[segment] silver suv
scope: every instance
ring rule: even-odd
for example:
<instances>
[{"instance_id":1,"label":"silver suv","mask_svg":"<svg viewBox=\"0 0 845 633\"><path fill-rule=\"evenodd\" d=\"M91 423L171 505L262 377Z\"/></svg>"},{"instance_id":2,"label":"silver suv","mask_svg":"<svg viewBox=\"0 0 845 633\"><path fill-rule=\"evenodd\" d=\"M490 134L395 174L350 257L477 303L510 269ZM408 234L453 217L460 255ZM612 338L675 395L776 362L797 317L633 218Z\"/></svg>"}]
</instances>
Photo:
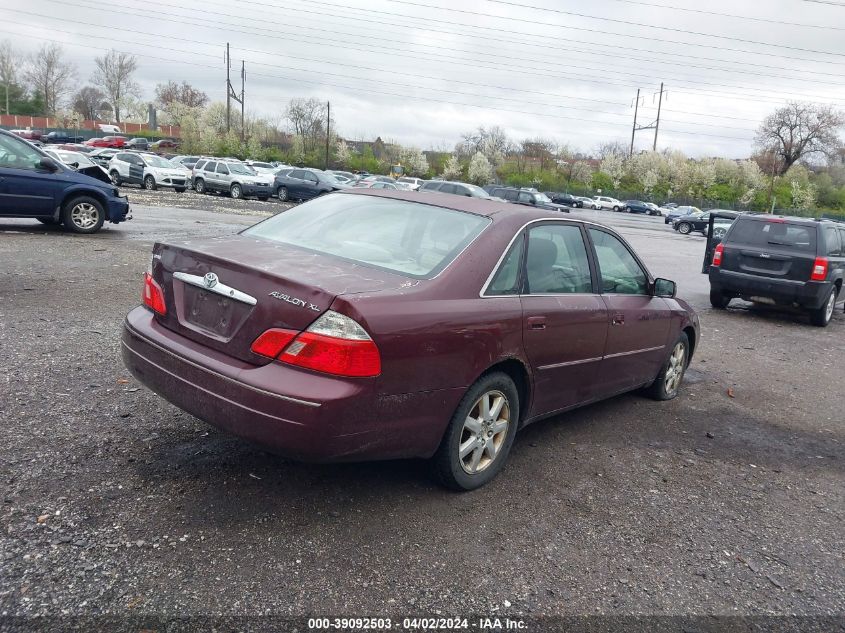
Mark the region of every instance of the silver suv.
<instances>
[{"instance_id":1,"label":"silver suv","mask_svg":"<svg viewBox=\"0 0 845 633\"><path fill-rule=\"evenodd\" d=\"M249 167L240 161L216 160L209 160L203 164L197 163L194 169L193 182L196 192L202 194L215 191L229 194L233 198L238 199L251 196L263 201L269 199L272 194L272 179L264 174L257 174Z\"/></svg>"}]
</instances>

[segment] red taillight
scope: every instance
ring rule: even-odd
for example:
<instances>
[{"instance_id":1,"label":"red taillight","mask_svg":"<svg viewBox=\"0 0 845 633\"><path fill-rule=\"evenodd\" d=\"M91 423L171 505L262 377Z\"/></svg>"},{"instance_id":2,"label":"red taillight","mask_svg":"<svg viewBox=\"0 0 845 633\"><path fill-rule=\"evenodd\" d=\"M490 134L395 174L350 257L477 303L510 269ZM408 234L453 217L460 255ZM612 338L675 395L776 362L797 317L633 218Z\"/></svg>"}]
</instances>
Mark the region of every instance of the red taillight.
<instances>
[{"instance_id":1,"label":"red taillight","mask_svg":"<svg viewBox=\"0 0 845 633\"><path fill-rule=\"evenodd\" d=\"M281 362L329 374L351 377L370 377L379 375L381 371L380 353L376 345L365 330L351 318L330 310L323 314L305 331L298 334L290 330L272 329L265 332L252 344L252 351L273 358Z\"/></svg>"},{"instance_id":2,"label":"red taillight","mask_svg":"<svg viewBox=\"0 0 845 633\"><path fill-rule=\"evenodd\" d=\"M822 281L826 280L828 273L828 267L829 263L827 257L817 257L814 262L813 268L810 280L817 281Z\"/></svg>"},{"instance_id":3,"label":"red taillight","mask_svg":"<svg viewBox=\"0 0 845 633\"><path fill-rule=\"evenodd\" d=\"M144 286L142 296L142 300L144 305L150 308L155 312L162 315L166 315L166 309L163 290L153 278L150 273L145 272L144 277Z\"/></svg>"},{"instance_id":4,"label":"red taillight","mask_svg":"<svg viewBox=\"0 0 845 633\"><path fill-rule=\"evenodd\" d=\"M266 331L257 338L252 344L251 349L254 353L274 359L278 356L297 335L297 331L273 328Z\"/></svg>"},{"instance_id":5,"label":"red taillight","mask_svg":"<svg viewBox=\"0 0 845 633\"><path fill-rule=\"evenodd\" d=\"M372 340L348 340L304 331L281 355L278 360L290 364L330 374L353 377L369 377L378 375L381 371L379 350Z\"/></svg>"},{"instance_id":6,"label":"red taillight","mask_svg":"<svg viewBox=\"0 0 845 633\"><path fill-rule=\"evenodd\" d=\"M716 247L713 254L712 264L710 265L717 267L721 265L723 254L723 244L719 243Z\"/></svg>"}]
</instances>

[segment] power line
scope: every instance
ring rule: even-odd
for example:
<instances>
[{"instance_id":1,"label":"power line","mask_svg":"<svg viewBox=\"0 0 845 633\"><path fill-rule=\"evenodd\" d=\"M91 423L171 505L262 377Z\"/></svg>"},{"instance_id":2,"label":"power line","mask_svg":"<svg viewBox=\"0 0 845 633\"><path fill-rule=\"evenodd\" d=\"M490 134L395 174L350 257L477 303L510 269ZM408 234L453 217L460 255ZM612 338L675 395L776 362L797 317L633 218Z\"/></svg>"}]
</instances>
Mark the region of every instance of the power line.
<instances>
[{"instance_id":1,"label":"power line","mask_svg":"<svg viewBox=\"0 0 845 633\"><path fill-rule=\"evenodd\" d=\"M835 53L819 50L809 49L781 44L765 42L723 35L712 34L682 29L674 27L667 27L647 24L613 18L595 16L557 9L544 9L551 12L589 19L604 21L646 28L650 28L693 35L741 42L751 44L792 50L809 53L845 57L845 53ZM567 26L561 24L553 25L543 22L515 17L494 15L473 11L435 5L429 5L409 0L386 0L391 2L430 9L435 9L489 18L501 19L545 26ZM599 32L606 36L639 37L632 35L593 30L592 32ZM754 54L771 54L757 50ZM590 29L578 27L580 30L591 31Z\"/></svg>"},{"instance_id":2,"label":"power line","mask_svg":"<svg viewBox=\"0 0 845 633\"><path fill-rule=\"evenodd\" d=\"M498 111L554 119L561 119L574 120L586 123L627 127L627 124L590 119L563 116L545 113L510 109L497 107L486 104L478 104L426 97L414 96L415 99L425 101L450 105ZM276 79L280 79L322 86L330 86L367 94L377 94L407 99L407 94L362 88L358 86L351 86L322 81L305 79L283 75L271 75L259 73L253 75ZM212 65L167 58L129 51L114 49L122 52L140 57L184 65L185 64L209 68L218 68ZM696 136L702 136L734 140L749 141L750 137L742 137L666 129L667 133ZM111 50L106 47L98 47L87 44L65 43L69 45L88 49ZM31 38L47 41L55 41L55 39L26 35ZM1 29L0 32L10 32Z\"/></svg>"},{"instance_id":3,"label":"power line","mask_svg":"<svg viewBox=\"0 0 845 633\"><path fill-rule=\"evenodd\" d=\"M773 104L782 102L781 98L769 98L737 92L742 89L768 94L768 90L742 87L729 84L698 81L701 85L724 86L735 90L731 92L708 89L702 89L697 85L678 83L686 80L673 77L666 77L674 80L680 94L709 95ZM635 84L610 81L606 79L597 79L595 74L585 77L576 73L560 74L556 75L537 72L531 68L498 63L479 58L466 58L470 62L481 67L500 71L504 68L517 71L521 74L530 74L542 77L570 80L607 85L616 85L635 88ZM419 61L419 55L423 54L443 58L446 62L455 63L454 58L436 53L424 53L374 44L362 44L340 40L333 40L333 44L353 50L382 54L382 51L372 50L372 47L379 48L393 56L406 57ZM215 22L198 18L194 15L171 14L163 13L172 17L191 20L193 24L203 27L203 23L211 24L208 28L224 30ZM274 30L255 27L260 31L268 31L272 36L258 33L254 30L236 29L230 26L226 30L276 39L278 34ZM594 72L608 72L629 77L651 80L650 76L596 69L591 67L575 66L576 68ZM822 100L828 98L817 95L780 92L784 96L802 99L811 99ZM133 13L134 8L122 6L118 9L113 6L111 10L129 15L144 17L146 13ZM325 40L316 36L300 35L288 35L287 39L317 40L321 45ZM547 61L531 58L512 58L536 64L551 64ZM357 35L317 28L308 30L362 37ZM98 6L84 4L80 7L99 10ZM684 88L695 89L695 93L685 92ZM42 17L52 17L39 14L28 13ZM222 14L217 14L226 17L241 17ZM453 49L460 52L470 52L463 49ZM404 42L387 38L381 40ZM60 2L65 6L72 3ZM425 47L425 44L411 44ZM59 2L59 0L46 0L52 2ZM147 0L155 4L154 0Z\"/></svg>"}]
</instances>

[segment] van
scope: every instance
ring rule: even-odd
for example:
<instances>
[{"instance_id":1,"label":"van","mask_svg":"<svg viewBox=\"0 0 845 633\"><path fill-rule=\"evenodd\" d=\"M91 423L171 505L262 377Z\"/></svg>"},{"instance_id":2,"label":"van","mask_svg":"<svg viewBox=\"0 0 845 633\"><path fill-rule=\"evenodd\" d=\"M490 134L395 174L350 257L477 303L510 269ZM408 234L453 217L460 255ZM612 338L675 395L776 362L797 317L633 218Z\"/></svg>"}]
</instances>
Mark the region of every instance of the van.
<instances>
[{"instance_id":1,"label":"van","mask_svg":"<svg viewBox=\"0 0 845 633\"><path fill-rule=\"evenodd\" d=\"M97 124L98 131L108 134L114 135L123 133L119 126L115 125L107 124Z\"/></svg>"}]
</instances>

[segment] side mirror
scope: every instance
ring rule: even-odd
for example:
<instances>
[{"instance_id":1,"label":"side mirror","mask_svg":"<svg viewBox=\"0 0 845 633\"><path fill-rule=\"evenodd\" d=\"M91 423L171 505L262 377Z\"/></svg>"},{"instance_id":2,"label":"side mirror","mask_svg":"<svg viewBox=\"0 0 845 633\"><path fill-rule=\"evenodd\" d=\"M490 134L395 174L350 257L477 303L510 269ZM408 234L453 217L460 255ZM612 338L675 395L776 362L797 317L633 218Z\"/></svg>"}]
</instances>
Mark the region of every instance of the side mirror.
<instances>
[{"instance_id":1,"label":"side mirror","mask_svg":"<svg viewBox=\"0 0 845 633\"><path fill-rule=\"evenodd\" d=\"M54 173L59 170L59 167L54 160L44 155L40 160L38 164L38 168L42 170Z\"/></svg>"},{"instance_id":2,"label":"side mirror","mask_svg":"<svg viewBox=\"0 0 845 633\"><path fill-rule=\"evenodd\" d=\"M677 287L675 282L664 278L658 278L654 281L653 290L653 295L657 297L672 298L676 296Z\"/></svg>"},{"instance_id":3,"label":"side mirror","mask_svg":"<svg viewBox=\"0 0 845 633\"><path fill-rule=\"evenodd\" d=\"M68 166L74 169L78 169L79 167L79 163L77 162L72 162L68 164Z\"/></svg>"}]
</instances>

